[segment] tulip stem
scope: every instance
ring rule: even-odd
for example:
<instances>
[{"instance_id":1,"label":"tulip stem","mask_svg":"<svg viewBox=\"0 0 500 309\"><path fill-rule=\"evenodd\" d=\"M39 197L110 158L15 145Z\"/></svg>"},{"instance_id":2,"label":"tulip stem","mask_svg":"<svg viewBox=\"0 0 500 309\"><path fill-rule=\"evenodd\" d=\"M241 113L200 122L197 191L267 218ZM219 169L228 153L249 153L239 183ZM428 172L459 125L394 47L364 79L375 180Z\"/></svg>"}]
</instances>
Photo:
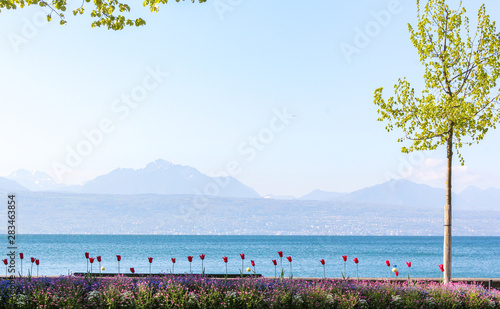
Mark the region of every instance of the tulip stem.
<instances>
[{"instance_id":1,"label":"tulip stem","mask_svg":"<svg viewBox=\"0 0 500 309\"><path fill-rule=\"evenodd\" d=\"M282 261L282 257L280 255L280 265L281 273L283 273Z\"/></svg>"},{"instance_id":2,"label":"tulip stem","mask_svg":"<svg viewBox=\"0 0 500 309\"><path fill-rule=\"evenodd\" d=\"M358 265L356 262L356 274L357 280L359 283L359 274L358 269Z\"/></svg>"}]
</instances>

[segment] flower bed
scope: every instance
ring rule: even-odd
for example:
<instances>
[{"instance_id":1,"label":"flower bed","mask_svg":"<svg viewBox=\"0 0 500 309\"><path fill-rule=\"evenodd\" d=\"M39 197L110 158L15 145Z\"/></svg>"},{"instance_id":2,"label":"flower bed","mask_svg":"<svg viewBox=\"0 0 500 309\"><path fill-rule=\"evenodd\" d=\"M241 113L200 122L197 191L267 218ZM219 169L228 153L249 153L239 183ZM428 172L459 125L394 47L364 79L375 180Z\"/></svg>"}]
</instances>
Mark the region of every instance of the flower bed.
<instances>
[{"instance_id":1,"label":"flower bed","mask_svg":"<svg viewBox=\"0 0 500 309\"><path fill-rule=\"evenodd\" d=\"M248 278L227 280L221 279L210 279L193 276L132 278L120 276L112 278L70 277L63 276L54 278L17 278L9 291L9 281L2 281L0 285L0 308L500 308L500 292L494 289L490 291L478 285L455 283L446 285L430 282L390 282L386 281L370 282L345 281L337 279L328 279L309 281L298 279L279 280L266 278Z\"/></svg>"}]
</instances>

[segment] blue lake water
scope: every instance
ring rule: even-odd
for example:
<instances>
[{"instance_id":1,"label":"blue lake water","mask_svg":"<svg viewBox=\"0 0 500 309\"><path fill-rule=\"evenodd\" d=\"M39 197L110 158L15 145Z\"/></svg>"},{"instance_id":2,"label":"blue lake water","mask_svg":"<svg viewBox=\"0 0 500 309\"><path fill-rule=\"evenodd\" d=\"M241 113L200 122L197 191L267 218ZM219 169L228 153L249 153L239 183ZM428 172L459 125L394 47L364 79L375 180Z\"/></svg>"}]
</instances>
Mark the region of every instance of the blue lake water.
<instances>
[{"instance_id":1,"label":"blue lake water","mask_svg":"<svg viewBox=\"0 0 500 309\"><path fill-rule=\"evenodd\" d=\"M386 260L398 266L400 277L406 277L408 273L407 260L412 262L411 273L412 277L441 277L438 265L442 263L443 237L402 236L214 236L125 235L18 235L18 252L24 252L23 273L26 275L31 266L30 257L35 257L40 260L39 275L58 275L86 271L88 265L83 252L89 252L91 257L102 256L102 265L107 269L103 272L117 272L116 254L120 254L122 258L120 266L122 272L129 272L129 268L133 266L138 273L149 273L148 257L153 257L152 272L157 273L170 273L172 266L171 257L176 258L175 273L189 273L188 255L193 255L192 272L201 273L200 253L206 255L204 266L207 273L225 273L225 267L222 257L228 256L228 273L238 273L242 265L239 253L245 253L244 269L250 266L250 259L256 262L256 272L268 276L274 276L274 267L271 259L277 259L279 272L279 259L277 251L283 251L285 257L292 256L293 277L323 277L323 268L319 260L326 259L326 273L328 277L340 277L345 265L341 255L348 255L347 270L348 276L355 277L356 269L353 258L359 258L359 277L387 277L389 273ZM500 237L453 237L452 277L500 278ZM289 262L284 258L283 266L289 275ZM17 259L16 268L20 272L20 261ZM95 261L93 271L98 272L98 265Z\"/></svg>"}]
</instances>

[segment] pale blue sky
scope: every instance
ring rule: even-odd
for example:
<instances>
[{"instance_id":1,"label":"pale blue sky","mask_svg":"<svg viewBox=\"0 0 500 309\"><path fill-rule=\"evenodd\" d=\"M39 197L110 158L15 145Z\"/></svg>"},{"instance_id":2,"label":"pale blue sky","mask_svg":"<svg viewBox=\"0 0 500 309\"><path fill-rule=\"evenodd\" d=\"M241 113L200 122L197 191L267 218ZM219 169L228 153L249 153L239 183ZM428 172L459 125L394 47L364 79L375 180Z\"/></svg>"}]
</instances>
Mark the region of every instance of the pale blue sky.
<instances>
[{"instance_id":1,"label":"pale blue sky","mask_svg":"<svg viewBox=\"0 0 500 309\"><path fill-rule=\"evenodd\" d=\"M67 183L80 183L119 167L140 168L158 158L194 167L210 175L226 170L227 163L237 161L241 168L235 177L263 194L301 196L315 189L345 192L387 181L388 176L400 176L422 183L444 187L444 149L417 158L402 155L397 140L399 133L386 133L383 123L378 122L372 92L382 85L388 97L399 77L406 77L419 89L422 71L415 49L410 44L407 23L415 24L416 14L415 1L317 1L313 2L208 0L206 4L168 3L155 15L139 7L132 11L146 19L147 26L117 32L91 28L87 17L69 17L67 26L37 21L43 10L36 8L0 12L0 64L3 73L0 77L0 138L4 145L0 154L0 177L19 169L42 170ZM496 160L500 149L500 134L499 130L490 132L482 143L464 151L466 166L455 170L455 189L460 190L469 185L500 188L500 167ZM372 35L367 43L347 60L341 49L342 44L356 45L356 28ZM91 149L83 132L96 130L104 120L104 133ZM79 144L85 155L71 167L66 161L70 149L76 150ZM489 1L486 8L493 20L500 21L500 2ZM463 2L473 22L479 5L478 1L468 0ZM228 11L218 12L213 3L237 3ZM385 20L379 22L373 13L392 11ZM275 113L289 113L295 116L280 122ZM69 167L62 173L55 170L54 165ZM168 76L152 75L151 71L168 72ZM132 97L129 108L124 95ZM252 144L251 138L256 136L258 144Z\"/></svg>"}]
</instances>

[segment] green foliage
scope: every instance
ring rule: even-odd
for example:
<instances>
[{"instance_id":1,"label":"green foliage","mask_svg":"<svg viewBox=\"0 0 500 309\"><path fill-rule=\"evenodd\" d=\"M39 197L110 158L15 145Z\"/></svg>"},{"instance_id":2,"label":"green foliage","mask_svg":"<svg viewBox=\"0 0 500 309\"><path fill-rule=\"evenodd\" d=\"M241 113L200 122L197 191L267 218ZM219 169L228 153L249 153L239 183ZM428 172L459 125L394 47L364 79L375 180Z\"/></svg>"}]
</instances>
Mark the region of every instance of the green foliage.
<instances>
[{"instance_id":1,"label":"green foliage","mask_svg":"<svg viewBox=\"0 0 500 309\"><path fill-rule=\"evenodd\" d=\"M408 147L402 147L402 152L407 153L416 150L430 150L446 144L450 132L454 137L453 143L457 151L464 145L471 145L482 140L490 127L494 129L500 118L498 106L499 92L497 81L500 74L500 34L496 32L495 22L490 19L483 4L479 10L477 29L472 36L469 30L469 22L465 8L460 6L457 10L451 10L444 0L429 0L421 12L420 0L417 0L418 22L416 29L409 25L410 39L417 50L425 70L424 76L425 86L420 96L416 95L415 90L404 77L394 87L396 95L385 101L382 96L383 88L376 89L373 102L378 106L379 120L387 123L386 128L389 132L395 128L403 130L404 137L398 139L399 143L408 138L413 143ZM461 164L465 163L459 153Z\"/></svg>"},{"instance_id":2,"label":"green foliage","mask_svg":"<svg viewBox=\"0 0 500 309\"><path fill-rule=\"evenodd\" d=\"M128 17L131 10L129 4L115 0L93 0L93 4L87 4L92 0L84 0L80 6L72 10L73 15L80 15L84 14L86 5L91 17L95 20L91 24L92 28L104 26L113 30L121 30L128 26L141 26L146 24L145 20L141 18L137 18L133 19ZM59 17L59 22L62 26L67 23L64 13L67 8L67 0L52 0L50 3L42 0L0 0L0 12L4 9L8 10L22 8L29 6L49 7L50 12L47 16L47 20L51 21L53 13ZM142 3L144 7L148 7L151 12L159 12L159 4L166 4L169 0L146 0ZM199 3L203 3L207 0L198 0ZM193 3L197 0L190 0ZM177 3L181 0L175 0Z\"/></svg>"}]
</instances>

